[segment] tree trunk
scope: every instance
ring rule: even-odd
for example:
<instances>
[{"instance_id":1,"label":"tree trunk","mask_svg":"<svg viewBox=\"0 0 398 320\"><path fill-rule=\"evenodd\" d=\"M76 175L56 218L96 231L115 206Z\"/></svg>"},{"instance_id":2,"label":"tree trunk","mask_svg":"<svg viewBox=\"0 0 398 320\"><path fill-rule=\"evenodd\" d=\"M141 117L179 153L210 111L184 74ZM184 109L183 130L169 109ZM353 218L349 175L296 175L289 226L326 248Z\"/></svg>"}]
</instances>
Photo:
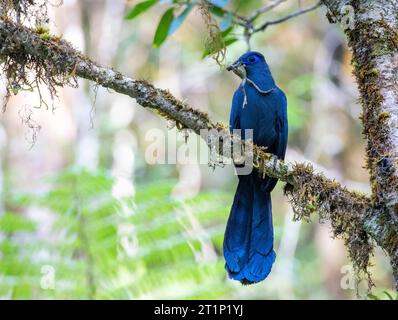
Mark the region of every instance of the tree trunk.
<instances>
[{"instance_id":1,"label":"tree trunk","mask_svg":"<svg viewBox=\"0 0 398 320\"><path fill-rule=\"evenodd\" d=\"M398 42L397 28L398 24L398 0L363 0L341 1L323 0L329 10L328 15L330 22L348 22L345 30L353 56L352 62L356 79L358 84L362 106L362 113L363 133L367 143L367 169L369 170L372 190L371 203L373 207L369 217L369 228L377 229L384 234L377 243L387 250L390 256L395 279L395 285L398 289L398 182ZM372 224L377 221L378 227Z\"/></svg>"}]
</instances>

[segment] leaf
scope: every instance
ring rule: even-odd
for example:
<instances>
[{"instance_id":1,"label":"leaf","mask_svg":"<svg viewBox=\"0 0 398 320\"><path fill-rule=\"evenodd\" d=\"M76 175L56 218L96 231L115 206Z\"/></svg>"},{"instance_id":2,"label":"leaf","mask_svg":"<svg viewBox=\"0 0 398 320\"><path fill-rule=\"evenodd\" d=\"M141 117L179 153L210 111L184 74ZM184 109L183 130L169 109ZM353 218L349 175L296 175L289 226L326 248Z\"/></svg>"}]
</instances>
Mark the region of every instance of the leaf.
<instances>
[{"instance_id":1,"label":"leaf","mask_svg":"<svg viewBox=\"0 0 398 320\"><path fill-rule=\"evenodd\" d=\"M35 229L35 225L32 221L25 217L19 214L13 213L9 212L11 213L6 213L1 216L0 219L0 230L7 232L29 231L34 231Z\"/></svg>"},{"instance_id":2,"label":"leaf","mask_svg":"<svg viewBox=\"0 0 398 320\"><path fill-rule=\"evenodd\" d=\"M134 19L136 17L146 11L158 2L158 0L148 0L139 3L130 10L126 16L125 19L130 20Z\"/></svg>"},{"instance_id":3,"label":"leaf","mask_svg":"<svg viewBox=\"0 0 398 320\"><path fill-rule=\"evenodd\" d=\"M208 0L209 3L213 5L221 8L228 4L229 0Z\"/></svg>"},{"instance_id":4,"label":"leaf","mask_svg":"<svg viewBox=\"0 0 398 320\"><path fill-rule=\"evenodd\" d=\"M237 40L238 42L238 38L232 37L224 40L225 47L226 47L236 42Z\"/></svg>"},{"instance_id":5,"label":"leaf","mask_svg":"<svg viewBox=\"0 0 398 320\"><path fill-rule=\"evenodd\" d=\"M221 33L222 38L226 38L226 36L230 34L233 29L233 26L230 26L230 27L223 31Z\"/></svg>"},{"instance_id":6,"label":"leaf","mask_svg":"<svg viewBox=\"0 0 398 320\"><path fill-rule=\"evenodd\" d=\"M165 11L165 12L161 18L157 28L155 34L153 42L154 47L158 47L165 41L167 37L172 23L174 18L173 13L174 8L169 8L169 9Z\"/></svg>"},{"instance_id":7,"label":"leaf","mask_svg":"<svg viewBox=\"0 0 398 320\"><path fill-rule=\"evenodd\" d=\"M220 23L219 27L221 31L224 31L228 29L232 25L233 17L232 13L227 13L224 18Z\"/></svg>"},{"instance_id":8,"label":"leaf","mask_svg":"<svg viewBox=\"0 0 398 320\"><path fill-rule=\"evenodd\" d=\"M394 299L390 293L386 291L383 291L385 295L390 299L388 300L394 300Z\"/></svg>"},{"instance_id":9,"label":"leaf","mask_svg":"<svg viewBox=\"0 0 398 320\"><path fill-rule=\"evenodd\" d=\"M372 294L368 294L368 298L372 300L379 300L381 299L377 296Z\"/></svg>"},{"instance_id":10,"label":"leaf","mask_svg":"<svg viewBox=\"0 0 398 320\"><path fill-rule=\"evenodd\" d=\"M170 26L169 33L168 31L168 36L171 36L183 23L187 17L189 13L192 9L193 8L193 4L189 4L183 11L181 14L174 19Z\"/></svg>"},{"instance_id":11,"label":"leaf","mask_svg":"<svg viewBox=\"0 0 398 320\"><path fill-rule=\"evenodd\" d=\"M225 11L222 9L216 6L210 6L209 11L210 9L210 12L216 16L221 17L223 17L225 15Z\"/></svg>"},{"instance_id":12,"label":"leaf","mask_svg":"<svg viewBox=\"0 0 398 320\"><path fill-rule=\"evenodd\" d=\"M234 37L232 37L230 38L224 39L224 47L226 47L238 41L238 39ZM212 51L207 49L203 51L202 58L202 59L206 57L215 53L216 53L216 51Z\"/></svg>"}]
</instances>

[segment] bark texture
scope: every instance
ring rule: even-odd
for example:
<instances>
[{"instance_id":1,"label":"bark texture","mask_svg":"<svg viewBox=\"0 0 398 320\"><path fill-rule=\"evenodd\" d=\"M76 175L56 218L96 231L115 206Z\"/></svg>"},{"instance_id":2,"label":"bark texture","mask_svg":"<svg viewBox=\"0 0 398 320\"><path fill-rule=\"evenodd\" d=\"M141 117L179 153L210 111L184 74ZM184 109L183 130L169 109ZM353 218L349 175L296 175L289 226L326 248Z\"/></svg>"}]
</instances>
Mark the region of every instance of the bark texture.
<instances>
[{"instance_id":1,"label":"bark texture","mask_svg":"<svg viewBox=\"0 0 398 320\"><path fill-rule=\"evenodd\" d=\"M398 32L398 0L345 0L339 1L323 0L329 11L328 15L330 22L340 22L345 19L353 19L353 25L345 30L353 56L352 62L356 79L359 87L362 110L363 133L367 143L367 167L370 173L372 191L371 200L372 210L369 217L369 224L375 229L380 228L385 236L380 238L379 245L387 249L390 256L394 274L396 288L398 288L398 229L397 225L398 221ZM351 18L347 16L347 6L351 6L354 14Z\"/></svg>"}]
</instances>

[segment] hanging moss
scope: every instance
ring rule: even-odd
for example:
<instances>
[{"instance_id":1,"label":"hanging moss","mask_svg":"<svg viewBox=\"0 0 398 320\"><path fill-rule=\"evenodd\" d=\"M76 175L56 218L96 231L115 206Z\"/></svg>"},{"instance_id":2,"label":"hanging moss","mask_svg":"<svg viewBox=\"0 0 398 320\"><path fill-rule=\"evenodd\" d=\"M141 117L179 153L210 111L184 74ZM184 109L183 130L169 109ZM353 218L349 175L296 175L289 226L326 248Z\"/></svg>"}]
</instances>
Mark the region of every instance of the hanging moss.
<instances>
[{"instance_id":1,"label":"hanging moss","mask_svg":"<svg viewBox=\"0 0 398 320\"><path fill-rule=\"evenodd\" d=\"M373 286L369 270L370 264L370 260L373 250L373 245L368 235L365 231L363 223L364 212L369 204L369 200L363 195L359 193L348 192L345 188L335 181L326 179L323 175L315 174L312 165L295 164L290 174L294 182L285 186L284 192L292 206L295 214L294 220L309 220L312 214L318 213L321 222L330 221L334 237L343 239L345 244L348 249L349 256L359 279L367 278L369 289Z\"/></svg>"},{"instance_id":2,"label":"hanging moss","mask_svg":"<svg viewBox=\"0 0 398 320\"><path fill-rule=\"evenodd\" d=\"M210 8L211 4L206 0L201 0L199 3L199 9L205 23L207 31L207 36L205 40L205 52L209 53L219 66L223 68L226 55L226 48L222 34L220 29L217 23L212 16L210 12Z\"/></svg>"},{"instance_id":3,"label":"hanging moss","mask_svg":"<svg viewBox=\"0 0 398 320\"><path fill-rule=\"evenodd\" d=\"M48 0L0 0L0 16L3 18L7 18L19 23L29 24L33 26L43 24L47 24L49 21L47 6L49 2Z\"/></svg>"},{"instance_id":4,"label":"hanging moss","mask_svg":"<svg viewBox=\"0 0 398 320\"><path fill-rule=\"evenodd\" d=\"M20 91L27 90L32 91L36 89L40 98L40 106L44 106L48 109L48 104L42 97L40 89L41 85L45 85L53 99L57 94L57 87L67 86L65 85L76 87L77 83L76 78L73 72L74 67L71 62L75 59L70 58L68 54L75 56L75 52L71 50L71 45L58 37L54 38L50 34L47 27L43 25L38 25L34 31L26 29L27 28L9 21L2 20L3 26L7 33L0 37L0 57L1 61L0 70L6 76L7 82L7 92L4 107L4 109L11 94L16 94ZM25 33L35 36L39 39L45 41L45 44L37 46L36 50L41 54L35 56L27 53L33 44L30 37L22 38L15 38L6 34Z\"/></svg>"}]
</instances>

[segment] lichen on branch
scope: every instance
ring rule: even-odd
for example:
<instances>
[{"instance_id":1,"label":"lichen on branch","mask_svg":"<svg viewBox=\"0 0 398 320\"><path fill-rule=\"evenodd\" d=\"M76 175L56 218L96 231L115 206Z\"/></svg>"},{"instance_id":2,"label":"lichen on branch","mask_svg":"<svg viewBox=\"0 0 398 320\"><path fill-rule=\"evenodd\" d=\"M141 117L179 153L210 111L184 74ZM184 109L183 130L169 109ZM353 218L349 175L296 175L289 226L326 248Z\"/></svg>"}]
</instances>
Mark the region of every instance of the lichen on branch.
<instances>
[{"instance_id":1,"label":"lichen on branch","mask_svg":"<svg viewBox=\"0 0 398 320\"><path fill-rule=\"evenodd\" d=\"M1 72L5 75L6 81L6 92L5 101L3 105L3 110L5 110L8 100L12 94L16 95L19 91L37 91L40 99L40 106L44 106L48 108L47 102L42 98L41 85L45 85L53 99L56 94L56 87L67 85L77 87L76 77L68 70L64 68L59 68L59 62L65 59L65 49L71 47L68 43L59 37L55 37L51 36L47 24L49 21L47 10L48 0L0 0L0 15L6 31L0 35L0 41L2 44L0 52ZM34 27L33 33L43 42L37 50L43 51L41 55L26 54L28 48L23 47L33 46L28 37L25 41L16 41L12 34L15 33L20 33L27 29L26 25ZM45 57L49 54L54 55L51 62ZM57 50L58 46L64 50Z\"/></svg>"}]
</instances>

